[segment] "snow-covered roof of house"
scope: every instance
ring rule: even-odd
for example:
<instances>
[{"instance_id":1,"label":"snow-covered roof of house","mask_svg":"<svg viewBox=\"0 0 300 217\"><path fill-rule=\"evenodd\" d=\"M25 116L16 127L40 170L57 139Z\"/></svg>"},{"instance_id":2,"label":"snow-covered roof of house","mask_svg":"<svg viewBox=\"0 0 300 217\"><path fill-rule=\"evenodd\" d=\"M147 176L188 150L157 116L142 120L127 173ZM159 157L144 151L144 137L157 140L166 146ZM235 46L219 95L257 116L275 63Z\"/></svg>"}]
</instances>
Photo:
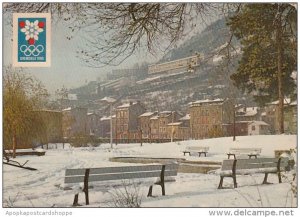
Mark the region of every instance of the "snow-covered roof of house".
<instances>
[{"instance_id":1,"label":"snow-covered roof of house","mask_svg":"<svg viewBox=\"0 0 300 217\"><path fill-rule=\"evenodd\" d=\"M191 102L187 105L199 104L203 104L206 103L210 104L208 103L223 103L224 101L224 99L216 98L218 99L210 100L209 99L194 101L195 102Z\"/></svg>"},{"instance_id":2,"label":"snow-covered roof of house","mask_svg":"<svg viewBox=\"0 0 300 217\"><path fill-rule=\"evenodd\" d=\"M156 115L152 117L151 116L150 120L157 120L159 116L157 115Z\"/></svg>"},{"instance_id":3,"label":"snow-covered roof of house","mask_svg":"<svg viewBox=\"0 0 300 217\"><path fill-rule=\"evenodd\" d=\"M61 110L64 111L69 111L73 108L69 107L68 108Z\"/></svg>"},{"instance_id":4,"label":"snow-covered roof of house","mask_svg":"<svg viewBox=\"0 0 300 217\"><path fill-rule=\"evenodd\" d=\"M132 103L128 102L130 103L125 103L117 107L118 108L128 108L133 105L136 105L138 103L136 102L130 102Z\"/></svg>"},{"instance_id":5,"label":"snow-covered roof of house","mask_svg":"<svg viewBox=\"0 0 300 217\"><path fill-rule=\"evenodd\" d=\"M101 118L100 117L100 121L110 120L112 118L109 116L110 117L104 116Z\"/></svg>"},{"instance_id":6,"label":"snow-covered roof of house","mask_svg":"<svg viewBox=\"0 0 300 217\"><path fill-rule=\"evenodd\" d=\"M161 111L160 114L168 114L172 113L172 111Z\"/></svg>"},{"instance_id":7,"label":"snow-covered roof of house","mask_svg":"<svg viewBox=\"0 0 300 217\"><path fill-rule=\"evenodd\" d=\"M297 100L293 101L292 102L290 98L285 98L284 101L284 105L297 105ZM270 103L267 104L271 105L278 105L279 104L279 100L275 101L274 101Z\"/></svg>"},{"instance_id":8,"label":"snow-covered roof of house","mask_svg":"<svg viewBox=\"0 0 300 217\"><path fill-rule=\"evenodd\" d=\"M155 112L146 112L141 115L138 117L148 117L155 114Z\"/></svg>"},{"instance_id":9,"label":"snow-covered roof of house","mask_svg":"<svg viewBox=\"0 0 300 217\"><path fill-rule=\"evenodd\" d=\"M99 101L103 101L108 103L112 103L116 101L116 100L110 97L105 97L103 98Z\"/></svg>"},{"instance_id":10,"label":"snow-covered roof of house","mask_svg":"<svg viewBox=\"0 0 300 217\"><path fill-rule=\"evenodd\" d=\"M259 108L257 107L249 107L245 108L241 108L237 111L243 113L242 115L236 115L239 116L252 116L257 115L258 111Z\"/></svg>"},{"instance_id":11,"label":"snow-covered roof of house","mask_svg":"<svg viewBox=\"0 0 300 217\"><path fill-rule=\"evenodd\" d=\"M184 121L185 120L190 120L190 114L186 114L185 116L179 119L180 120Z\"/></svg>"},{"instance_id":12,"label":"snow-covered roof of house","mask_svg":"<svg viewBox=\"0 0 300 217\"><path fill-rule=\"evenodd\" d=\"M243 104L235 104L235 108L238 108L243 106Z\"/></svg>"},{"instance_id":13,"label":"snow-covered roof of house","mask_svg":"<svg viewBox=\"0 0 300 217\"><path fill-rule=\"evenodd\" d=\"M182 122L173 122L175 123L170 123L166 125L168 126L177 126L182 124Z\"/></svg>"},{"instance_id":14,"label":"snow-covered roof of house","mask_svg":"<svg viewBox=\"0 0 300 217\"><path fill-rule=\"evenodd\" d=\"M172 115L172 111L162 111L160 112L159 113L159 117L167 117L171 115Z\"/></svg>"}]
</instances>

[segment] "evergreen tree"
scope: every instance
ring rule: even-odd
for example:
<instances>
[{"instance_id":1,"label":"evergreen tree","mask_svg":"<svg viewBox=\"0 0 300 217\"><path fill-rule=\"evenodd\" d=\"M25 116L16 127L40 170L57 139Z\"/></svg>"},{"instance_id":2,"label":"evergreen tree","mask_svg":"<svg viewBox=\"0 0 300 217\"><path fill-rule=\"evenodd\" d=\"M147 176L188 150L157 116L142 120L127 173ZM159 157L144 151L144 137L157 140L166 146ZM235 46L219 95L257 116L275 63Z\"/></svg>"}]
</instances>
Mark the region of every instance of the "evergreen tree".
<instances>
[{"instance_id":1,"label":"evergreen tree","mask_svg":"<svg viewBox=\"0 0 300 217\"><path fill-rule=\"evenodd\" d=\"M284 133L283 116L283 103L284 97L289 97L296 98L296 85L291 76L291 74L296 68L297 39L295 30L297 21L297 12L293 5L277 3L275 4L247 4L243 5L238 13L231 17L228 23L233 34L240 40L242 47L242 56L236 72L231 77L237 87L254 95L255 100L261 105L274 100L279 100L279 132Z\"/></svg>"}]
</instances>

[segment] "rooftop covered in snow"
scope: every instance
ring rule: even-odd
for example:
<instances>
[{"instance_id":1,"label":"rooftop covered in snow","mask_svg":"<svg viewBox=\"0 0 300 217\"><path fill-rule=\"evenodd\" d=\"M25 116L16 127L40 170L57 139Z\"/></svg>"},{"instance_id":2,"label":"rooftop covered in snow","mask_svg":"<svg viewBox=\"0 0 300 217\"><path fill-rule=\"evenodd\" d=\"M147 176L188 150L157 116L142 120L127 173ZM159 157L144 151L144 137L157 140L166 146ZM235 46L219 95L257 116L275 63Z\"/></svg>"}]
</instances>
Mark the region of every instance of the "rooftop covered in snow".
<instances>
[{"instance_id":1,"label":"rooftop covered in snow","mask_svg":"<svg viewBox=\"0 0 300 217\"><path fill-rule=\"evenodd\" d=\"M199 100L192 102L191 101L188 105L192 106L193 105L208 104L221 104L226 100L218 98L217 99L209 100L211 99Z\"/></svg>"},{"instance_id":2,"label":"rooftop covered in snow","mask_svg":"<svg viewBox=\"0 0 300 217\"><path fill-rule=\"evenodd\" d=\"M146 112L141 115L138 117L148 117L153 115L157 112Z\"/></svg>"}]
</instances>

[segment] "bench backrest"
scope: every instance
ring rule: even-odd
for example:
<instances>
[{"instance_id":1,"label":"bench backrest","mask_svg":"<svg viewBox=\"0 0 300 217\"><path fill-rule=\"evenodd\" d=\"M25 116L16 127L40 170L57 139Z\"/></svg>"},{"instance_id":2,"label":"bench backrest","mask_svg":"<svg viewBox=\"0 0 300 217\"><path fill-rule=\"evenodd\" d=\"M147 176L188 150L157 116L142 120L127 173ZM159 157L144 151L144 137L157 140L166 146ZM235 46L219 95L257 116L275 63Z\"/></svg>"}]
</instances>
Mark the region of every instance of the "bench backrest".
<instances>
[{"instance_id":1,"label":"bench backrest","mask_svg":"<svg viewBox=\"0 0 300 217\"><path fill-rule=\"evenodd\" d=\"M153 177L160 177L163 166L165 166L164 176L177 176L178 164L168 164L166 165L153 165L131 166L114 167L94 168L90 168L88 182L100 181L117 180L128 179L135 179ZM64 183L79 183L84 182L85 172L86 174L86 169L67 169L65 173L65 178Z\"/></svg>"},{"instance_id":2,"label":"bench backrest","mask_svg":"<svg viewBox=\"0 0 300 217\"><path fill-rule=\"evenodd\" d=\"M231 153L242 154L260 154L262 149L260 148L230 148L229 152Z\"/></svg>"},{"instance_id":3,"label":"bench backrest","mask_svg":"<svg viewBox=\"0 0 300 217\"><path fill-rule=\"evenodd\" d=\"M283 169L288 166L288 158L259 158L255 159L247 159L227 160L223 160L222 166L221 169L222 171L231 170L233 169L234 162L236 161L236 170L250 169L271 168L277 168L279 159L280 159L280 165L279 165L281 170L285 170Z\"/></svg>"},{"instance_id":4,"label":"bench backrest","mask_svg":"<svg viewBox=\"0 0 300 217\"><path fill-rule=\"evenodd\" d=\"M208 151L209 149L209 147L205 147L195 146L188 146L187 145L186 150L191 151Z\"/></svg>"}]
</instances>

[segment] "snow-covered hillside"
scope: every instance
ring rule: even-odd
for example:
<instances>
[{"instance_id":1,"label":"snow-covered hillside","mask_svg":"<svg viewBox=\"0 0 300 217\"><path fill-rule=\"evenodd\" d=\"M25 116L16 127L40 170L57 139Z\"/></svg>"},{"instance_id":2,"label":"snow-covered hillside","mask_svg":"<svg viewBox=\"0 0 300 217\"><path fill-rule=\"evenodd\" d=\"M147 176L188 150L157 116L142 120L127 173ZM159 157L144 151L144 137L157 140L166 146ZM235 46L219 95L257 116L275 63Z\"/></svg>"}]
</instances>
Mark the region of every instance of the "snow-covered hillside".
<instances>
[{"instance_id":1,"label":"snow-covered hillside","mask_svg":"<svg viewBox=\"0 0 300 217\"><path fill-rule=\"evenodd\" d=\"M84 168L129 165L134 165L127 163L109 162L110 157L143 157L184 158L191 161L221 161L227 158L226 152L232 147L262 147L262 156L274 157L274 150L288 150L297 146L297 135L271 135L269 136L252 136L238 137L234 143L231 137L202 140L195 140L179 142L158 144L143 144L142 148L139 144L120 144L111 150L109 144L104 144L98 147L82 148L74 148L68 147L55 149L55 144L52 149L46 150L46 155L41 157L33 156L24 156L15 158L20 162L28 161L27 166L34 167L38 171L31 171L5 165L3 167L3 206L26 207L70 207L73 203L74 191L65 191L61 189L66 168ZM154 187L153 198L146 198L149 183L142 181L138 188L142 198L141 207L278 207L295 206L297 201L290 199L290 185L288 180L284 179L283 183L279 185L276 175L270 175L270 181L276 183L272 185L261 185L264 174L257 174L249 176L238 176L239 188L235 189L230 188L218 190L219 176L212 172L208 174L194 173L178 173L175 182L166 183L166 196L161 196L159 185ZM114 189L110 184L105 182L100 184L95 184L90 191L90 207L96 207L110 206L111 196ZM184 156L182 151L188 146L210 146L208 157ZM232 178L227 178L223 184L228 187L232 187ZM80 193L79 202L84 205L84 194Z\"/></svg>"}]
</instances>

